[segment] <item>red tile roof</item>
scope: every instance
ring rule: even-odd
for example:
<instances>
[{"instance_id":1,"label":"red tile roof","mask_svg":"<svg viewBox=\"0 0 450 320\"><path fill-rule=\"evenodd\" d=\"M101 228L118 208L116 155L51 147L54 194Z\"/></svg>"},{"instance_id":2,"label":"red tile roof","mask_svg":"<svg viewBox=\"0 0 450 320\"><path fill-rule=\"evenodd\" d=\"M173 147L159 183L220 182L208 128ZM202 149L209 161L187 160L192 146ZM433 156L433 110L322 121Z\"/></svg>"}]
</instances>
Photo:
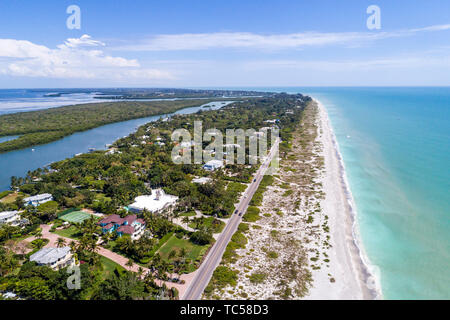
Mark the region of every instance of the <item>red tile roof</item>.
<instances>
[{"instance_id":1,"label":"red tile roof","mask_svg":"<svg viewBox=\"0 0 450 320\"><path fill-rule=\"evenodd\" d=\"M130 235L134 233L134 227L133 227L129 225L123 225L125 226L120 226L117 230L118 232L127 233L125 234L130 234Z\"/></svg>"},{"instance_id":2,"label":"red tile roof","mask_svg":"<svg viewBox=\"0 0 450 320\"><path fill-rule=\"evenodd\" d=\"M101 228L107 229L111 229L110 228L114 227L114 224L110 223L108 224Z\"/></svg>"},{"instance_id":3,"label":"red tile roof","mask_svg":"<svg viewBox=\"0 0 450 320\"><path fill-rule=\"evenodd\" d=\"M137 218L137 216L135 215L128 215L130 216L126 216L124 219L124 223L126 220L130 226L132 222L133 223Z\"/></svg>"},{"instance_id":4,"label":"red tile roof","mask_svg":"<svg viewBox=\"0 0 450 320\"><path fill-rule=\"evenodd\" d=\"M136 221L141 224L146 224L146 222L142 219L137 219Z\"/></svg>"},{"instance_id":5,"label":"red tile roof","mask_svg":"<svg viewBox=\"0 0 450 320\"><path fill-rule=\"evenodd\" d=\"M113 214L99 221L98 224L110 224L110 223L122 225L124 223L124 219L122 219L119 215L115 214Z\"/></svg>"}]
</instances>

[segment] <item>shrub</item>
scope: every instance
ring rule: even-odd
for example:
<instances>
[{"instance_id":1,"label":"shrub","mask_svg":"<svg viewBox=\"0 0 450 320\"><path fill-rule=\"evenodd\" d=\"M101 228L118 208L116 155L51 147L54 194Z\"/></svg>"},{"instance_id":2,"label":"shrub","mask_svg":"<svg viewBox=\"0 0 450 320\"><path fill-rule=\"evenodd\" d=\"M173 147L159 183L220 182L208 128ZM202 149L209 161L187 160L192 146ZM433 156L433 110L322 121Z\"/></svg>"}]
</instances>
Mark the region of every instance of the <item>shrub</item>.
<instances>
[{"instance_id":1,"label":"shrub","mask_svg":"<svg viewBox=\"0 0 450 320\"><path fill-rule=\"evenodd\" d=\"M192 234L190 238L193 243L201 245L205 245L210 243L214 240L213 239L212 235L206 232L201 231L197 231Z\"/></svg>"},{"instance_id":2,"label":"shrub","mask_svg":"<svg viewBox=\"0 0 450 320\"><path fill-rule=\"evenodd\" d=\"M249 206L244 216L243 217L243 221L248 222L254 222L258 221L261 217L259 216L260 210L260 209L254 206Z\"/></svg>"},{"instance_id":3,"label":"shrub","mask_svg":"<svg viewBox=\"0 0 450 320\"><path fill-rule=\"evenodd\" d=\"M267 277L268 276L264 273L258 273L256 272L252 274L249 279L251 283L258 284L264 282Z\"/></svg>"},{"instance_id":4,"label":"shrub","mask_svg":"<svg viewBox=\"0 0 450 320\"><path fill-rule=\"evenodd\" d=\"M215 286L219 288L223 288L227 285L236 286L237 276L238 272L229 268L225 266L221 266L217 267L213 274L213 276L212 281Z\"/></svg>"}]
</instances>

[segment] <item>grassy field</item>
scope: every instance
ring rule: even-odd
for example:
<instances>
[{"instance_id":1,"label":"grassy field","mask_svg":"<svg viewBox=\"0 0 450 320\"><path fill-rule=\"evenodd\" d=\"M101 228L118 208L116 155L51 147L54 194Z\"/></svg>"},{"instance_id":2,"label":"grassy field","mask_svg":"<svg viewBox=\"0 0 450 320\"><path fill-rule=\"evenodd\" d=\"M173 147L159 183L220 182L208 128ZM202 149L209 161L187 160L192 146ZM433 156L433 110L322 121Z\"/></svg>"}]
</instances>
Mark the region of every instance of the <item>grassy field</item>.
<instances>
[{"instance_id":1,"label":"grassy field","mask_svg":"<svg viewBox=\"0 0 450 320\"><path fill-rule=\"evenodd\" d=\"M22 195L24 194L18 193L11 193L7 195L0 200L2 203L9 204L14 202L15 201L17 197Z\"/></svg>"},{"instance_id":2,"label":"grassy field","mask_svg":"<svg viewBox=\"0 0 450 320\"><path fill-rule=\"evenodd\" d=\"M69 238L77 240L81 237L82 234L79 231L75 226L70 226L70 227L66 229L56 230L54 233L63 237Z\"/></svg>"},{"instance_id":3,"label":"grassy field","mask_svg":"<svg viewBox=\"0 0 450 320\"><path fill-rule=\"evenodd\" d=\"M102 276L103 279L105 279L114 272L114 271L117 267L119 270L124 270L124 268L118 264L111 260L103 256L101 256L100 259L100 261L103 267Z\"/></svg>"},{"instance_id":4,"label":"grassy field","mask_svg":"<svg viewBox=\"0 0 450 320\"><path fill-rule=\"evenodd\" d=\"M192 210L193 211L190 211L180 214L180 216L189 216L187 217L195 216L196 214L196 212Z\"/></svg>"},{"instance_id":5,"label":"grassy field","mask_svg":"<svg viewBox=\"0 0 450 320\"><path fill-rule=\"evenodd\" d=\"M210 228L212 229L213 233L218 233L222 232L223 228L225 227L225 223L220 220L216 219L213 217L207 217L209 218L205 218L201 221L203 222L199 224L199 228L203 227ZM197 225L193 222L191 222L190 224L189 222L189 227L195 229ZM214 221L214 225L213 223Z\"/></svg>"},{"instance_id":6,"label":"grassy field","mask_svg":"<svg viewBox=\"0 0 450 320\"><path fill-rule=\"evenodd\" d=\"M187 254L186 258L190 259L194 261L201 258L206 251L208 247L208 245L203 246L194 244L189 240L182 239L178 239L174 234L158 251L162 258L167 260L170 252L175 249L178 253L183 248L185 248Z\"/></svg>"}]
</instances>

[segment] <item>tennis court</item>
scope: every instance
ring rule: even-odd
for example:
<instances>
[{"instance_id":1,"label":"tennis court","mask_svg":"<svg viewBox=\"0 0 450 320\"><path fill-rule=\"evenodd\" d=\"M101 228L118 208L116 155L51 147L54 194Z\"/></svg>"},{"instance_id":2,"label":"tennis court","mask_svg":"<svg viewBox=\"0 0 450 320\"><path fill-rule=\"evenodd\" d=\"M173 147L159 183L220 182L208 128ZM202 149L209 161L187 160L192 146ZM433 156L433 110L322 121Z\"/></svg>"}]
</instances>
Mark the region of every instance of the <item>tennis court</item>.
<instances>
[{"instance_id":1,"label":"tennis court","mask_svg":"<svg viewBox=\"0 0 450 320\"><path fill-rule=\"evenodd\" d=\"M80 223L90 218L92 216L91 215L85 212L81 211L73 211L59 217L61 220L73 223Z\"/></svg>"}]
</instances>

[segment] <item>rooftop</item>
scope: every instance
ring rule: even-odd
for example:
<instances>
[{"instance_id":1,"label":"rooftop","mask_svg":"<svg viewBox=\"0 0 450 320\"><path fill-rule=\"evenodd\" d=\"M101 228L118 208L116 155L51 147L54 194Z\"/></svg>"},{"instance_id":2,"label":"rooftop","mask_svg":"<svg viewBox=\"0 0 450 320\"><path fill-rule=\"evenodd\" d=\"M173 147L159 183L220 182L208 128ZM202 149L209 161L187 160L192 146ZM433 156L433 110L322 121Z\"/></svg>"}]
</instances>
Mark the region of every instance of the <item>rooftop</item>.
<instances>
[{"instance_id":1,"label":"rooftop","mask_svg":"<svg viewBox=\"0 0 450 320\"><path fill-rule=\"evenodd\" d=\"M43 193L45 194L41 194L29 197L22 199L26 202L33 201L39 201L47 199L51 197L52 197L52 195L48 193Z\"/></svg>"},{"instance_id":2,"label":"rooftop","mask_svg":"<svg viewBox=\"0 0 450 320\"><path fill-rule=\"evenodd\" d=\"M202 177L200 178L196 178L192 179L192 182L195 183L204 184L212 180L211 179L211 178L206 177Z\"/></svg>"},{"instance_id":3,"label":"rooftop","mask_svg":"<svg viewBox=\"0 0 450 320\"><path fill-rule=\"evenodd\" d=\"M156 190L152 190L152 195L146 195L140 196L135 198L135 201L132 205L128 206L131 210L136 210L141 211L145 209L151 212L155 212L160 210L169 204L175 203L178 199L178 197L173 195L166 194L161 188Z\"/></svg>"},{"instance_id":4,"label":"rooftop","mask_svg":"<svg viewBox=\"0 0 450 320\"><path fill-rule=\"evenodd\" d=\"M135 231L134 227L129 225L122 225L124 226L120 226L117 230L119 232L125 233L128 234L133 234Z\"/></svg>"},{"instance_id":5,"label":"rooftop","mask_svg":"<svg viewBox=\"0 0 450 320\"><path fill-rule=\"evenodd\" d=\"M60 259L65 257L69 252L70 254L70 247L63 247L61 248L44 248L38 251L32 255L30 257L30 261L34 261L40 264L50 264L56 262Z\"/></svg>"},{"instance_id":6,"label":"rooftop","mask_svg":"<svg viewBox=\"0 0 450 320\"><path fill-rule=\"evenodd\" d=\"M7 219L15 216L20 212L16 211L6 211L4 212L0 212L0 219Z\"/></svg>"}]
</instances>

